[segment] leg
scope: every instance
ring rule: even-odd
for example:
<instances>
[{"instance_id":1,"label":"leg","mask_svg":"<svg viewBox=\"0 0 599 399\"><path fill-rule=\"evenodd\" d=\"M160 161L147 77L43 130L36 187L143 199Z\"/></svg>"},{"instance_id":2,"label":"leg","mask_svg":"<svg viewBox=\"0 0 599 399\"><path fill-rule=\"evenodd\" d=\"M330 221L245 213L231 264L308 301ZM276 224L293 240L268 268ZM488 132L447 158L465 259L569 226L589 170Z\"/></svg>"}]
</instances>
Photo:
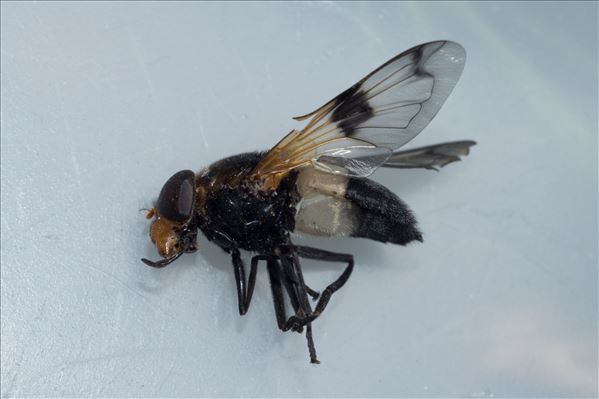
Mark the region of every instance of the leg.
<instances>
[{"instance_id":1,"label":"leg","mask_svg":"<svg viewBox=\"0 0 599 399\"><path fill-rule=\"evenodd\" d=\"M250 303L252 298L255 286L257 273L257 268L259 260L264 260L269 261L274 258L270 256L262 255L257 255L251 258L251 267L245 299L244 305L245 307L245 311L249 310Z\"/></svg>"},{"instance_id":2,"label":"leg","mask_svg":"<svg viewBox=\"0 0 599 399\"><path fill-rule=\"evenodd\" d=\"M306 324L306 335L311 363L316 364L320 364L320 361L318 360L313 339L312 332L312 326L310 322Z\"/></svg>"},{"instance_id":3,"label":"leg","mask_svg":"<svg viewBox=\"0 0 599 399\"><path fill-rule=\"evenodd\" d=\"M236 282L238 298L238 306L240 315L244 315L248 311L255 286L258 262L261 260L270 260L272 257L261 255L254 256L251 261L251 267L249 279L246 286L245 272L245 268L238 249L232 249L232 260Z\"/></svg>"},{"instance_id":4,"label":"leg","mask_svg":"<svg viewBox=\"0 0 599 399\"><path fill-rule=\"evenodd\" d=\"M298 297L297 288L297 282L295 282L284 273L281 276L282 281L288 294L291 303L295 313L295 315L302 314L303 311L300 308ZM303 332L303 326L299 326L299 328L293 330L296 332L301 333ZM285 325L286 323L282 324ZM283 327L280 328L283 329Z\"/></svg>"},{"instance_id":5,"label":"leg","mask_svg":"<svg viewBox=\"0 0 599 399\"><path fill-rule=\"evenodd\" d=\"M299 310L299 301L297 297L296 287L290 278L283 273L281 273L281 267L277 261L269 260L267 264L270 280L278 326L281 331L286 324L286 315L281 283L283 284L289 296L292 305L296 314ZM320 363L317 358L313 340L311 324L308 322L306 334L311 362L316 364ZM303 328L302 326L298 332L302 332Z\"/></svg>"},{"instance_id":6,"label":"leg","mask_svg":"<svg viewBox=\"0 0 599 399\"><path fill-rule=\"evenodd\" d=\"M347 267L338 279L327 287L323 293L321 298L318 303L314 312L319 314L322 313L327 305L333 293L340 289L348 280L353 270L354 262L353 256L348 254L342 254L321 250L316 248L301 246L296 246L297 254L303 258L334 262L340 262L347 263Z\"/></svg>"},{"instance_id":7,"label":"leg","mask_svg":"<svg viewBox=\"0 0 599 399\"><path fill-rule=\"evenodd\" d=\"M290 291L290 297L292 296L291 292L293 292L297 300L298 305L296 310L296 314L302 317L304 317L312 313L311 307L307 297L308 295L298 262L297 264L293 255L294 254L288 253L294 250L290 246L290 251L281 254L279 258L280 258L284 273L287 277L292 290Z\"/></svg>"},{"instance_id":8,"label":"leg","mask_svg":"<svg viewBox=\"0 0 599 399\"><path fill-rule=\"evenodd\" d=\"M306 284L305 285L305 286L307 293L311 296L313 300L317 300L319 298L320 294L320 293L312 289Z\"/></svg>"},{"instance_id":9,"label":"leg","mask_svg":"<svg viewBox=\"0 0 599 399\"><path fill-rule=\"evenodd\" d=\"M247 310L245 306L246 290L246 286L245 269L242 261L240 255L239 250L233 248L232 252L232 261L234 269L238 299L238 307L240 315L244 315Z\"/></svg>"},{"instance_id":10,"label":"leg","mask_svg":"<svg viewBox=\"0 0 599 399\"><path fill-rule=\"evenodd\" d=\"M288 293L295 312L298 312L299 304L297 294L294 289L292 280L286 275L282 276L280 270L279 264L274 257L265 255L256 255L251 260L251 269L246 291L245 280L245 271L241 260L238 254L234 254L234 260L235 272L237 284L238 298L240 302L240 306L245 314L249 309L255 286L258 262L261 260L266 260L273 297L277 319L280 328L286 323L285 308L281 284L283 282Z\"/></svg>"},{"instance_id":11,"label":"leg","mask_svg":"<svg viewBox=\"0 0 599 399\"><path fill-rule=\"evenodd\" d=\"M314 311L305 317L297 316L293 316L287 321L286 329L297 329L298 326L304 325L316 319L325 309L333 293L340 289L348 280L353 270L354 261L352 255L344 254L340 254L309 247L295 246L298 255L304 258L333 262L343 262L349 264L339 278L327 287L323 292ZM303 281L303 276L299 278Z\"/></svg>"},{"instance_id":12,"label":"leg","mask_svg":"<svg viewBox=\"0 0 599 399\"><path fill-rule=\"evenodd\" d=\"M280 277L289 298L295 314L299 311L299 300L298 300L296 288L294 284L298 284L292 281L288 276L279 269Z\"/></svg>"},{"instance_id":13,"label":"leg","mask_svg":"<svg viewBox=\"0 0 599 399\"><path fill-rule=\"evenodd\" d=\"M301 267L293 246L290 246L286 252L281 254L280 258L284 269L289 278L290 283L286 285L290 298L297 297L298 308L296 308L296 315L291 317L286 323L283 330L286 331L290 329L289 325L292 325L292 330L298 332L302 332L304 324L306 326L306 336L310 357L311 363L318 364L320 363L317 358L312 332L311 320L301 324L293 323L292 320L299 319L303 320L308 318L313 313L308 298L308 291L303 278Z\"/></svg>"},{"instance_id":14,"label":"leg","mask_svg":"<svg viewBox=\"0 0 599 399\"><path fill-rule=\"evenodd\" d=\"M286 314L282 288L281 283L280 267L278 262L275 260L267 260L267 269L269 276L275 311L278 327L282 330L286 322Z\"/></svg>"},{"instance_id":15,"label":"leg","mask_svg":"<svg viewBox=\"0 0 599 399\"><path fill-rule=\"evenodd\" d=\"M297 274L293 268L287 267L285 268L284 269L284 279L283 277L284 282L288 283L289 284L298 284L299 280ZM304 281L304 284L306 291L313 299L313 300L317 300L320 296L319 292L316 291L307 286Z\"/></svg>"}]
</instances>

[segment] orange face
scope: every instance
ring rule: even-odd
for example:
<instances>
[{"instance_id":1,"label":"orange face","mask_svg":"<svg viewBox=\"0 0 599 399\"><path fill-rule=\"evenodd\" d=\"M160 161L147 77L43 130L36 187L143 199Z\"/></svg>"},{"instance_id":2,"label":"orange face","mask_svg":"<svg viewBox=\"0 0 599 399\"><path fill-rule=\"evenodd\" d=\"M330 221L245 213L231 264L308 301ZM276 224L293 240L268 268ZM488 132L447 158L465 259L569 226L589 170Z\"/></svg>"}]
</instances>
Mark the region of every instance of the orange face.
<instances>
[{"instance_id":1,"label":"orange face","mask_svg":"<svg viewBox=\"0 0 599 399\"><path fill-rule=\"evenodd\" d=\"M150 230L150 237L163 261L152 262L146 259L141 260L151 267L163 267L175 260L183 253L196 251L197 224L194 217L195 195L195 176L192 171L184 170L173 175L164 185L154 208L148 211L146 217L150 219L154 218Z\"/></svg>"},{"instance_id":2,"label":"orange face","mask_svg":"<svg viewBox=\"0 0 599 399\"><path fill-rule=\"evenodd\" d=\"M155 245L160 256L164 258L169 258L178 254L182 250L178 242L178 236L176 233L176 229L178 226L174 223L162 217L154 211L156 217L151 226L150 231L150 238Z\"/></svg>"}]
</instances>

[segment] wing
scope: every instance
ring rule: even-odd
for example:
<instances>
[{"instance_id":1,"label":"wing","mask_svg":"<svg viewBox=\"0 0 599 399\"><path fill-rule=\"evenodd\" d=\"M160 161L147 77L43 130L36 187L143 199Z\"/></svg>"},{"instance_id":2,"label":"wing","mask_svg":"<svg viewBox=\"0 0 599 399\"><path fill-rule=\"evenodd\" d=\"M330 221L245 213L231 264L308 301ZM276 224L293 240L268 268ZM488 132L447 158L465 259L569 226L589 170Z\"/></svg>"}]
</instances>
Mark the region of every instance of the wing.
<instances>
[{"instance_id":1,"label":"wing","mask_svg":"<svg viewBox=\"0 0 599 399\"><path fill-rule=\"evenodd\" d=\"M260 183L262 189L273 189L290 170L307 165L312 165L327 172L364 177L369 175L392 155L393 151L414 138L435 116L459 79L465 63L465 51L459 44L448 41L436 41L413 47L390 60L345 91L312 113L293 119L300 120L311 119L301 131L294 130L268 152L252 172L251 177Z\"/></svg>"},{"instance_id":2,"label":"wing","mask_svg":"<svg viewBox=\"0 0 599 399\"><path fill-rule=\"evenodd\" d=\"M476 145L475 141L458 141L452 142L444 143L397 152L393 153L381 166L385 167L400 168L421 168L437 170L437 167L442 167L452 162L461 161L460 157L468 155L471 146Z\"/></svg>"}]
</instances>

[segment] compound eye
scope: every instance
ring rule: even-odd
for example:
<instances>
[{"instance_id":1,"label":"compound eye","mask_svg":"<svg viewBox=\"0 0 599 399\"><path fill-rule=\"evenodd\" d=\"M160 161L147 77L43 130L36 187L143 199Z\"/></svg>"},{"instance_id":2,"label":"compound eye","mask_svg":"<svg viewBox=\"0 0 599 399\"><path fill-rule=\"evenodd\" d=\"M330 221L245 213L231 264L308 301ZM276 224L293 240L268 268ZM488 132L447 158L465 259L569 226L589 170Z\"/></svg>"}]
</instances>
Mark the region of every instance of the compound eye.
<instances>
[{"instance_id":1,"label":"compound eye","mask_svg":"<svg viewBox=\"0 0 599 399\"><path fill-rule=\"evenodd\" d=\"M187 170L183 170L173 175L164 185L160 193L156 206L158 212L165 218L174 222L186 222L191 216L193 211L195 199L195 188L194 183L195 175L193 171Z\"/></svg>"}]
</instances>

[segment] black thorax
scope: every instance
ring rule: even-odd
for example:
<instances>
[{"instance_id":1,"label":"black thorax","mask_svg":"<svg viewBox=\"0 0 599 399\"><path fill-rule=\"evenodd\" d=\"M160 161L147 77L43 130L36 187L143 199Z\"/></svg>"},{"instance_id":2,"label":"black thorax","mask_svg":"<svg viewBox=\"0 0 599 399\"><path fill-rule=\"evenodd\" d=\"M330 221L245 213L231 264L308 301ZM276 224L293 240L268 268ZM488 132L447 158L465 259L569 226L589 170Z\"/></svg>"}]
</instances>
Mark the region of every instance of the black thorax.
<instances>
[{"instance_id":1,"label":"black thorax","mask_svg":"<svg viewBox=\"0 0 599 399\"><path fill-rule=\"evenodd\" d=\"M207 191L203 206L199 210L200 228L209 240L213 241L227 251L234 247L266 254L270 254L273 249L288 242L289 232L294 230L295 224L296 205L299 199L295 184L297 173L291 173L282 181L277 189L266 193L257 190L253 183L244 178L234 180L228 183L227 176L239 176L240 171L246 176L259 161L262 153L243 154L220 161L208 168L205 177L217 182Z\"/></svg>"}]
</instances>

